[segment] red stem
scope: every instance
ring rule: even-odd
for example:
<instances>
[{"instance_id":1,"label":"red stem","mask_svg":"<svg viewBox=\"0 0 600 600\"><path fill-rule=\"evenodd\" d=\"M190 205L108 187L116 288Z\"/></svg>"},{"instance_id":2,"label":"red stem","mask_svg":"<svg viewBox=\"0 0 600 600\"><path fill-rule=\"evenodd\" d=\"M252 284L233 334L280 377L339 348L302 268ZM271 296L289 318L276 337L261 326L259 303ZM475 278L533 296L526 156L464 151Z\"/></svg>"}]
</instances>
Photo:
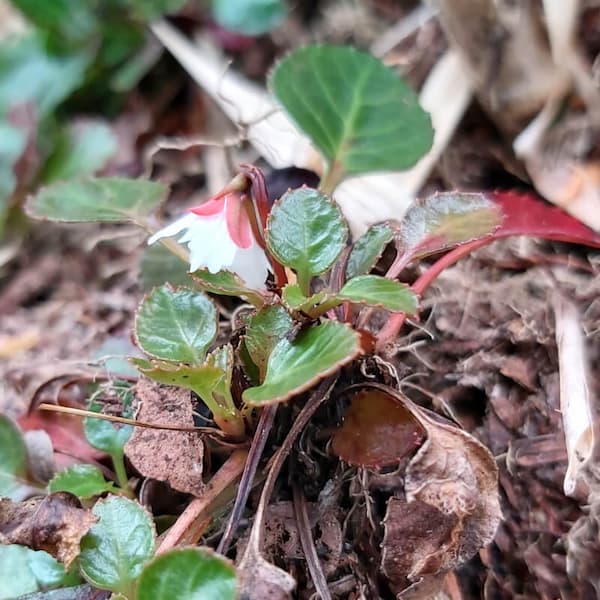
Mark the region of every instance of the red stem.
<instances>
[{"instance_id":1,"label":"red stem","mask_svg":"<svg viewBox=\"0 0 600 600\"><path fill-rule=\"evenodd\" d=\"M459 246L450 251L439 259L424 273L419 277L410 288L420 297L439 275L446 269L475 250L490 243L490 238L482 238L484 239L475 240ZM406 319L406 313L394 313L383 328L382 328L377 336L377 349L380 350L391 340L397 337Z\"/></svg>"}]
</instances>

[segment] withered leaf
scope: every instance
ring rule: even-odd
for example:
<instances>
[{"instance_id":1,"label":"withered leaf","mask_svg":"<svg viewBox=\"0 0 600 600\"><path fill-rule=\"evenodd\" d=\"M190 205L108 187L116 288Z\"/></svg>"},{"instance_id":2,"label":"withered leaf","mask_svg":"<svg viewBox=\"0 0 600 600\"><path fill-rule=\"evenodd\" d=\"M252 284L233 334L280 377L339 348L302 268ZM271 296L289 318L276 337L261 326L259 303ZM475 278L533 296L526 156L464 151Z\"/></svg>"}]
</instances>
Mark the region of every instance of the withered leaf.
<instances>
[{"instance_id":1,"label":"withered leaf","mask_svg":"<svg viewBox=\"0 0 600 600\"><path fill-rule=\"evenodd\" d=\"M22 502L14 502L7 498L0 498L0 542L6 544L20 544L35 550L44 550L63 563L67 571L78 556L80 540L96 521L90 510L82 508L77 497L66 492L57 492L44 497L38 497Z\"/></svg>"},{"instance_id":2,"label":"withered leaf","mask_svg":"<svg viewBox=\"0 0 600 600\"><path fill-rule=\"evenodd\" d=\"M144 476L168 483L175 490L200 496L203 492L204 484L202 479L203 471L204 443L199 433L136 427L132 435L125 446L125 452L134 467ZM142 377L133 390L140 404L137 419L144 422L179 426L186 429L194 426L190 392L183 389L162 386Z\"/></svg>"},{"instance_id":3,"label":"withered leaf","mask_svg":"<svg viewBox=\"0 0 600 600\"><path fill-rule=\"evenodd\" d=\"M287 600L291 598L291 594L296 585L294 578L286 572L265 560L261 554L247 549L242 560L238 566L238 574L240 578L240 600Z\"/></svg>"},{"instance_id":4,"label":"withered leaf","mask_svg":"<svg viewBox=\"0 0 600 600\"><path fill-rule=\"evenodd\" d=\"M483 445L470 435L431 412L420 407L392 388L372 383L365 388L393 396L405 406L425 430L426 439L409 462L405 472L404 483L405 500L393 498L388 502L383 543L381 569L398 591L414 582L423 581L426 589L428 579L441 581L440 575L457 567L470 558L483 546L491 541L501 518L501 513L497 486L498 472L493 456Z\"/></svg>"},{"instance_id":5,"label":"withered leaf","mask_svg":"<svg viewBox=\"0 0 600 600\"><path fill-rule=\"evenodd\" d=\"M360 390L352 398L351 405L345 414L343 424L334 434L332 440L332 451L340 458L350 464L368 467L379 467L396 464L404 457L414 453L426 438L425 429L406 407L397 398L386 392L382 392L376 389Z\"/></svg>"}]
</instances>

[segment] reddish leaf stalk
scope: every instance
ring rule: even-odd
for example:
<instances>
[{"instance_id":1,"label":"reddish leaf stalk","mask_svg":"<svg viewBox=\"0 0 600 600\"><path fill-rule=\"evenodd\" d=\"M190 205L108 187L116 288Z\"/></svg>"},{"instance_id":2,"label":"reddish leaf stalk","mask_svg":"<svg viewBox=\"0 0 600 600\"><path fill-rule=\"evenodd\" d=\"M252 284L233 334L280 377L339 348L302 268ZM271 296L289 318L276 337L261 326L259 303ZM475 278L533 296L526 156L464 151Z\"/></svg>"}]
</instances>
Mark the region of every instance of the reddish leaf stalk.
<instances>
[{"instance_id":1,"label":"reddish leaf stalk","mask_svg":"<svg viewBox=\"0 0 600 600\"><path fill-rule=\"evenodd\" d=\"M241 167L241 172L251 183L251 195L253 209L251 217L251 221L257 242L265 252L273 270L276 285L280 290L287 282L287 278L284 267L275 259L269 251L266 242L265 236L268 217L271 209L265 180L261 171L256 166L243 164Z\"/></svg>"}]
</instances>

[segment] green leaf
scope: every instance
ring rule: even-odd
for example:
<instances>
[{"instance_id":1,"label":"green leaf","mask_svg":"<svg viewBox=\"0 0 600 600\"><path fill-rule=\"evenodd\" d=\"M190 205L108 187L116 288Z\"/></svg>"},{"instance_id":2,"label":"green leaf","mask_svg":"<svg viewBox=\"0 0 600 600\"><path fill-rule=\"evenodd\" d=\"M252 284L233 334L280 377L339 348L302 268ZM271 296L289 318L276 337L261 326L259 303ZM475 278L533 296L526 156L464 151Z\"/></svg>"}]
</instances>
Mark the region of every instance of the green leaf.
<instances>
[{"instance_id":1,"label":"green leaf","mask_svg":"<svg viewBox=\"0 0 600 600\"><path fill-rule=\"evenodd\" d=\"M303 295L298 284L287 284L282 291L282 300L287 307L291 310L303 312L309 314L322 302L330 300L333 296L331 293L324 291L318 292L307 297Z\"/></svg>"},{"instance_id":2,"label":"green leaf","mask_svg":"<svg viewBox=\"0 0 600 600\"><path fill-rule=\"evenodd\" d=\"M129 598L133 597L134 584L141 572L144 565L152 556L154 552L155 534L153 522L148 512L137 503L119 496L112 496L107 499L98 501L91 512L100 519L81 540L80 568L83 575L90 583L99 588L121 593Z\"/></svg>"},{"instance_id":3,"label":"green leaf","mask_svg":"<svg viewBox=\"0 0 600 600\"><path fill-rule=\"evenodd\" d=\"M235 568L226 558L216 554L208 548L184 548L171 550L157 557L145 567L140 577L137 588L136 600L205 600L235 600L237 587Z\"/></svg>"},{"instance_id":4,"label":"green leaf","mask_svg":"<svg viewBox=\"0 0 600 600\"><path fill-rule=\"evenodd\" d=\"M448 249L453 246L489 235L501 224L503 218L501 209L482 193L443 192L434 194L423 200L418 200L409 207L401 222L398 235L403 247L403 251L413 259Z\"/></svg>"},{"instance_id":5,"label":"green leaf","mask_svg":"<svg viewBox=\"0 0 600 600\"><path fill-rule=\"evenodd\" d=\"M165 283L169 283L174 286L187 285L191 285L191 280L188 271L188 264L160 244L156 244L145 247L141 260L139 277L142 289L146 292Z\"/></svg>"},{"instance_id":6,"label":"green leaf","mask_svg":"<svg viewBox=\"0 0 600 600\"><path fill-rule=\"evenodd\" d=\"M27 485L27 451L21 433L13 421L4 415L0 415L0 496L6 496L16 501L23 499L23 490Z\"/></svg>"},{"instance_id":7,"label":"green leaf","mask_svg":"<svg viewBox=\"0 0 600 600\"><path fill-rule=\"evenodd\" d=\"M114 425L110 421L88 417L84 419L84 433L89 443L96 448L111 455L122 455L124 446L133 432L133 425ZM102 405L92 399L89 404L88 409L93 412L101 413ZM130 416L125 410L123 416ZM130 398L131 394L130 389L127 393Z\"/></svg>"},{"instance_id":8,"label":"green leaf","mask_svg":"<svg viewBox=\"0 0 600 600\"><path fill-rule=\"evenodd\" d=\"M132 359L132 363L146 376L161 383L189 389L201 397L214 414L228 420L234 420L238 418L238 413L231 395L231 380L234 360L232 347L228 345L217 349L208 355L204 364L197 366L189 366L161 361L148 361L141 359Z\"/></svg>"},{"instance_id":9,"label":"green leaf","mask_svg":"<svg viewBox=\"0 0 600 600\"><path fill-rule=\"evenodd\" d=\"M267 228L267 244L274 257L283 265L290 267L296 271L302 292L307 293L311 276L318 275L330 268L345 246L348 233L346 223L338 206L317 190L304 187L287 192L274 204L269 217Z\"/></svg>"},{"instance_id":10,"label":"green leaf","mask_svg":"<svg viewBox=\"0 0 600 600\"><path fill-rule=\"evenodd\" d=\"M0 587L0 600L12 600L28 593L34 592L39 589L35 576L29 567L27 559L31 550L23 546L15 545L0 545L0 580L2 584Z\"/></svg>"},{"instance_id":11,"label":"green leaf","mask_svg":"<svg viewBox=\"0 0 600 600\"><path fill-rule=\"evenodd\" d=\"M17 185L17 180L14 171L14 166L26 148L27 138L23 131L5 122L0 121L0 240L3 236L3 232L9 201Z\"/></svg>"},{"instance_id":12,"label":"green leaf","mask_svg":"<svg viewBox=\"0 0 600 600\"><path fill-rule=\"evenodd\" d=\"M32 35L15 40L6 41L0 45L0 115L11 107L27 103L33 103L36 109L36 115L39 120L49 114L78 87L83 83L85 71L90 57L83 52L61 56L50 55L44 46L43 36Z\"/></svg>"},{"instance_id":13,"label":"green leaf","mask_svg":"<svg viewBox=\"0 0 600 600\"><path fill-rule=\"evenodd\" d=\"M213 17L223 28L249 36L256 36L270 31L282 22L286 15L286 9L282 0L212 0L212 7Z\"/></svg>"},{"instance_id":14,"label":"green leaf","mask_svg":"<svg viewBox=\"0 0 600 600\"><path fill-rule=\"evenodd\" d=\"M293 321L288 312L280 305L273 305L264 307L251 316L248 322L245 339L246 347L251 358L258 368L262 378L264 377L268 358L275 345L280 341L293 326Z\"/></svg>"},{"instance_id":15,"label":"green leaf","mask_svg":"<svg viewBox=\"0 0 600 600\"><path fill-rule=\"evenodd\" d=\"M277 65L270 77L270 85L278 100L329 162L329 169L336 173L336 182L345 176L374 171L393 171L405 169L415 164L430 148L433 140L433 132L429 117L419 105L416 95L394 72L373 56L352 48L327 45L312 45L293 51Z\"/></svg>"},{"instance_id":16,"label":"green leaf","mask_svg":"<svg viewBox=\"0 0 600 600\"><path fill-rule=\"evenodd\" d=\"M336 296L337 299L358 303L381 307L394 312L401 312L411 315L416 313L418 306L418 298L407 284L374 275L361 275L348 281Z\"/></svg>"},{"instance_id":17,"label":"green leaf","mask_svg":"<svg viewBox=\"0 0 600 600\"><path fill-rule=\"evenodd\" d=\"M90 178L56 183L41 189L36 195L29 198L26 207L30 217L67 222L108 222L137 221L149 215L158 205L166 194L166 188L161 184L149 181L112 177L105 178Z\"/></svg>"},{"instance_id":18,"label":"green leaf","mask_svg":"<svg viewBox=\"0 0 600 600\"><path fill-rule=\"evenodd\" d=\"M351 279L357 276L369 273L376 265L387 245L393 238L393 228L387 223L382 223L371 226L354 244L350 253L346 269L346 278Z\"/></svg>"},{"instance_id":19,"label":"green leaf","mask_svg":"<svg viewBox=\"0 0 600 600\"><path fill-rule=\"evenodd\" d=\"M139 346L147 354L158 359L196 365L203 364L207 349L216 337L218 326L218 312L213 302L205 295L188 288L174 288L167 284L154 290L144 298L137 312L135 323L135 335Z\"/></svg>"},{"instance_id":20,"label":"green leaf","mask_svg":"<svg viewBox=\"0 0 600 600\"><path fill-rule=\"evenodd\" d=\"M18 545L0 545L0 596L0 600L11 600L39 590L45 590L65 586L76 585L79 579L75 571L66 574L64 567L50 555L43 551L34 551L26 547Z\"/></svg>"},{"instance_id":21,"label":"green leaf","mask_svg":"<svg viewBox=\"0 0 600 600\"><path fill-rule=\"evenodd\" d=\"M247 389L243 394L243 401L253 405L263 405L284 401L292 396L308 389L321 379L334 372L357 356L361 351L360 338L358 333L342 323L332 321L328 321L305 330L292 341L284 338L276 345L269 358L264 383L260 386Z\"/></svg>"},{"instance_id":22,"label":"green leaf","mask_svg":"<svg viewBox=\"0 0 600 600\"><path fill-rule=\"evenodd\" d=\"M193 272L192 279L206 291L220 295L232 296L239 297L247 301L256 306L262 306L265 302L265 297L255 290L247 288L239 277L230 271L222 270L214 274L205 269L201 269Z\"/></svg>"},{"instance_id":23,"label":"green leaf","mask_svg":"<svg viewBox=\"0 0 600 600\"><path fill-rule=\"evenodd\" d=\"M106 481L101 471L93 465L87 464L79 464L68 467L59 473L49 482L48 487L49 493L61 491L67 491L81 498L88 498L102 494L108 491L113 491L114 487L112 483Z\"/></svg>"},{"instance_id":24,"label":"green leaf","mask_svg":"<svg viewBox=\"0 0 600 600\"><path fill-rule=\"evenodd\" d=\"M117 148L117 141L110 128L104 123L100 121L89 121L71 125L63 134L44 168L41 179L47 183L61 180L65 180L84 175L90 175L105 166L108 160L115 152Z\"/></svg>"}]
</instances>

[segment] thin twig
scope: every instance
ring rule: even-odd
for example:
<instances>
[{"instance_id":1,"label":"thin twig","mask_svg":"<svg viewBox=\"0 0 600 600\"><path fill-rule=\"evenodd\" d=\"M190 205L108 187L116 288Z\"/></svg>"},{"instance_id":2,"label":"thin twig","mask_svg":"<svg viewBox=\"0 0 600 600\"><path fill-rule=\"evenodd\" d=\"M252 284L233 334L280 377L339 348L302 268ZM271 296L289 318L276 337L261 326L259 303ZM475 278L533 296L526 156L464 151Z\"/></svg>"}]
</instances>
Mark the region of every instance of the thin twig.
<instances>
[{"instance_id":1,"label":"thin twig","mask_svg":"<svg viewBox=\"0 0 600 600\"><path fill-rule=\"evenodd\" d=\"M271 430L278 405L277 404L265 407L262 413L254 436L249 450L232 511L228 522L216 552L224 555L226 553L240 522L260 460L262 456L268 436Z\"/></svg>"},{"instance_id":2,"label":"thin twig","mask_svg":"<svg viewBox=\"0 0 600 600\"><path fill-rule=\"evenodd\" d=\"M293 489L293 503L299 537L311 577L315 586L316 591L320 596L322 600L331 600L332 597L329 591L329 587L319 559L312 535L312 531L308 514L306 499L298 486L294 484Z\"/></svg>"},{"instance_id":3,"label":"thin twig","mask_svg":"<svg viewBox=\"0 0 600 600\"><path fill-rule=\"evenodd\" d=\"M161 542L157 550L157 555L181 544L195 544L200 537L204 524L209 517L205 514L207 510L219 495L242 473L248 453L246 450L235 450L227 460L215 474L207 485L202 496L194 499L187 507L167 533Z\"/></svg>"}]
</instances>

